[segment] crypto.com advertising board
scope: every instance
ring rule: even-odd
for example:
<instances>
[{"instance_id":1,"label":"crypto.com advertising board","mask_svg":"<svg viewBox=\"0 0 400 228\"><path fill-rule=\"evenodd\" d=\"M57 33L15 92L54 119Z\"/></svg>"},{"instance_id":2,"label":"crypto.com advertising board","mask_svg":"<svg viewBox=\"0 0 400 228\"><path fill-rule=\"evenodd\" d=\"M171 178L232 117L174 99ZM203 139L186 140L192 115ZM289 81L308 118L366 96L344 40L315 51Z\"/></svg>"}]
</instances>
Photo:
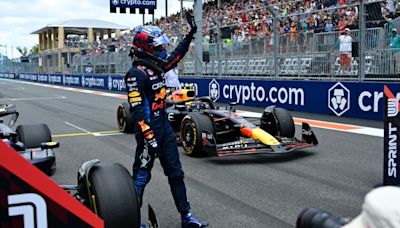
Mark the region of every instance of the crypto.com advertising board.
<instances>
[{"instance_id":1,"label":"crypto.com advertising board","mask_svg":"<svg viewBox=\"0 0 400 228\"><path fill-rule=\"evenodd\" d=\"M124 8L132 8L151 9L156 9L156 0L110 0L110 5L115 8L115 7Z\"/></svg>"},{"instance_id":2,"label":"crypto.com advertising board","mask_svg":"<svg viewBox=\"0 0 400 228\"><path fill-rule=\"evenodd\" d=\"M226 103L233 102L250 106L265 107L270 105L274 105L295 111L317 113L338 116L378 120L383 120L384 114L384 99L383 86L388 84L398 101L400 97L400 83L359 82L312 81L295 81L285 80L281 81L267 80L253 80L249 79L245 80L200 78L187 78L185 77L180 79L182 85L189 84L193 86L199 96L209 96L218 102ZM24 80L43 83L113 91L125 92L126 89L123 77L118 75L79 75L57 74L29 74L19 73L18 78ZM0 78L13 78L14 74L0 74Z\"/></svg>"},{"instance_id":3,"label":"crypto.com advertising board","mask_svg":"<svg viewBox=\"0 0 400 228\"><path fill-rule=\"evenodd\" d=\"M192 84L197 90L199 96L209 96L216 101L224 103L233 102L250 106L267 107L265 106L274 105L291 110L340 116L368 119L383 120L384 105L383 83L369 82L364 82L360 83L356 82L306 81L295 81L287 80L283 81L263 80L241 80L184 78L180 80L185 84ZM396 98L400 98L400 83L384 83L390 86Z\"/></svg>"}]
</instances>

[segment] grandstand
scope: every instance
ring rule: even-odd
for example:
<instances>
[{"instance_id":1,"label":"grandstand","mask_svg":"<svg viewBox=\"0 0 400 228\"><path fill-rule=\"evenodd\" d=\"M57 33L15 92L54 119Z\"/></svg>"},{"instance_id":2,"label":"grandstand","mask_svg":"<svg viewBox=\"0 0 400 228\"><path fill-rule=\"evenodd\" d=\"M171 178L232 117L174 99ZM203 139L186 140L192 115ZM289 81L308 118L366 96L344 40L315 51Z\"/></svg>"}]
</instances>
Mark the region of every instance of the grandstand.
<instances>
[{"instance_id":1,"label":"grandstand","mask_svg":"<svg viewBox=\"0 0 400 228\"><path fill-rule=\"evenodd\" d=\"M391 46L393 28L400 31L400 4L392 0L375 0L363 1L366 16L360 17L360 0L287 0L281 1L267 0L268 5L278 13L276 32L273 26L273 18L265 3L260 0L231 0L227 1L210 1L203 3L203 50L206 54L203 63L202 72L195 72L195 56L193 47L186 57L183 66L185 75L223 76L232 77L242 76L259 78L264 77L296 78L325 79L334 78L358 80L362 64L366 79L397 79L400 72L400 67L396 63L400 54L396 49L400 47ZM65 42L58 40L58 45L64 45L55 52L60 56L58 66L63 66L67 61L71 67L63 67L62 72L85 73L85 67L91 64L94 73L118 74L125 73L129 66L130 59L127 55L134 35L133 31L120 34L117 29L128 29L120 27L106 28L109 34L110 29L118 34L114 39L110 38L99 40L89 38L88 27L93 27L100 38L106 27L87 26L75 35L87 37L83 40L67 34ZM171 39L173 48L186 30L185 26L181 29L180 13L157 19L154 23L161 27ZM340 43L338 38L346 27L351 30L351 67L344 70L340 60ZM34 33L40 34L41 53L49 53L52 42L43 37L58 26L48 26ZM274 35L278 36L277 59L274 58ZM54 72L51 62L43 65L47 72ZM72 53L69 62L67 53ZM278 64L278 69L275 69L275 60ZM360 53L365 60L360 60ZM363 28L359 27L363 21Z\"/></svg>"},{"instance_id":2,"label":"grandstand","mask_svg":"<svg viewBox=\"0 0 400 228\"><path fill-rule=\"evenodd\" d=\"M52 73L56 72L61 73L70 72L70 63L73 56L82 54L81 52L81 48L86 48L98 42L102 43L106 34L107 36L107 41L112 40L112 36L114 33L115 40L119 39L122 30L126 30L130 28L109 22L98 20L80 19L51 24L31 33L39 35L39 55L30 58L31 63L39 65L40 68L47 69L41 71Z\"/></svg>"}]
</instances>

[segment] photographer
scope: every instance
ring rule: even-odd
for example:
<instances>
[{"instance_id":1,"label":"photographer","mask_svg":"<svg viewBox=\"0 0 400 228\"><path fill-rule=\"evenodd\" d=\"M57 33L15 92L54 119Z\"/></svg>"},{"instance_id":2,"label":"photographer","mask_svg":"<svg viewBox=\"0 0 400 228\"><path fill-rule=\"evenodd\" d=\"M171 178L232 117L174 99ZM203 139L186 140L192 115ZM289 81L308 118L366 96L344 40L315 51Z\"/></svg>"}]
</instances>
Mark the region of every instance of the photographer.
<instances>
[{"instance_id":1,"label":"photographer","mask_svg":"<svg viewBox=\"0 0 400 228\"><path fill-rule=\"evenodd\" d=\"M392 186L385 186L374 189L365 196L361 214L352 220L345 218L340 218L324 211L312 208L308 208L302 211L297 220L296 227L299 228L373 228L400 228L400 188Z\"/></svg>"}]
</instances>

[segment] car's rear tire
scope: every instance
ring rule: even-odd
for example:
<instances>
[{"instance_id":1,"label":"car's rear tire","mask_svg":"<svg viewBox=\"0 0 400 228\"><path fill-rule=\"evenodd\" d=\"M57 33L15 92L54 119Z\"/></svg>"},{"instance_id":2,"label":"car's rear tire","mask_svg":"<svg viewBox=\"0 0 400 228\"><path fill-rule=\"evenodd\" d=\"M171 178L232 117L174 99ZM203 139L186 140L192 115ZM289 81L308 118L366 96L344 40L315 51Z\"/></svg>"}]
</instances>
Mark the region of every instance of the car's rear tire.
<instances>
[{"instance_id":1,"label":"car's rear tire","mask_svg":"<svg viewBox=\"0 0 400 228\"><path fill-rule=\"evenodd\" d=\"M261 119L261 125L260 127L274 136L279 136L284 137L293 138L295 134L295 128L293 119L291 115L286 109L280 108L274 108L273 107L272 112L264 112L264 113Z\"/></svg>"},{"instance_id":2,"label":"car's rear tire","mask_svg":"<svg viewBox=\"0 0 400 228\"><path fill-rule=\"evenodd\" d=\"M52 140L51 134L49 129L47 125L45 124L34 124L30 125L19 125L16 129L19 139L25 146L25 148L37 148L41 146L41 143L46 142L51 142Z\"/></svg>"},{"instance_id":3,"label":"car's rear tire","mask_svg":"<svg viewBox=\"0 0 400 228\"><path fill-rule=\"evenodd\" d=\"M207 152L204 148L202 142L202 132L206 131L215 136L215 132L213 123L209 116L201 113L202 112L192 112L187 115L182 119L180 131L180 136L181 144L184 150L185 154L191 156L195 156L204 155L205 152Z\"/></svg>"},{"instance_id":4,"label":"car's rear tire","mask_svg":"<svg viewBox=\"0 0 400 228\"><path fill-rule=\"evenodd\" d=\"M124 103L119 104L117 111L117 125L120 132L129 133L133 133L134 131L134 121L132 115L130 111L130 106L128 103L124 102Z\"/></svg>"},{"instance_id":5,"label":"car's rear tire","mask_svg":"<svg viewBox=\"0 0 400 228\"><path fill-rule=\"evenodd\" d=\"M89 176L90 185L91 192L94 196L95 202L95 211L104 221L106 227L114 227L125 228L140 227L140 209L139 200L136 194L134 183L132 178L126 168L117 163L108 163L102 164L103 163L96 165L91 168Z\"/></svg>"}]
</instances>

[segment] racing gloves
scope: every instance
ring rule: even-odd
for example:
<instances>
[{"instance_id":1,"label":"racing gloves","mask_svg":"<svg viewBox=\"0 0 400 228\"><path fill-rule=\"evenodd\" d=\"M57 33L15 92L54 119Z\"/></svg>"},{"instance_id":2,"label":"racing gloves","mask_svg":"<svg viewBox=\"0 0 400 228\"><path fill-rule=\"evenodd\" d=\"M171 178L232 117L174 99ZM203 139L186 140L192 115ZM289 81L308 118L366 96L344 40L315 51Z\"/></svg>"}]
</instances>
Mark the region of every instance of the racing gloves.
<instances>
[{"instance_id":1,"label":"racing gloves","mask_svg":"<svg viewBox=\"0 0 400 228\"><path fill-rule=\"evenodd\" d=\"M186 16L187 22L189 25L191 29L188 35L191 36L197 32L197 26L194 19L194 15L192 13L188 12L187 11Z\"/></svg>"},{"instance_id":2,"label":"racing gloves","mask_svg":"<svg viewBox=\"0 0 400 228\"><path fill-rule=\"evenodd\" d=\"M145 142L153 149L157 149L158 147L158 145L153 131L150 127L150 126L146 124L144 120L142 120L138 122L138 123L142 132L144 136Z\"/></svg>"}]
</instances>

